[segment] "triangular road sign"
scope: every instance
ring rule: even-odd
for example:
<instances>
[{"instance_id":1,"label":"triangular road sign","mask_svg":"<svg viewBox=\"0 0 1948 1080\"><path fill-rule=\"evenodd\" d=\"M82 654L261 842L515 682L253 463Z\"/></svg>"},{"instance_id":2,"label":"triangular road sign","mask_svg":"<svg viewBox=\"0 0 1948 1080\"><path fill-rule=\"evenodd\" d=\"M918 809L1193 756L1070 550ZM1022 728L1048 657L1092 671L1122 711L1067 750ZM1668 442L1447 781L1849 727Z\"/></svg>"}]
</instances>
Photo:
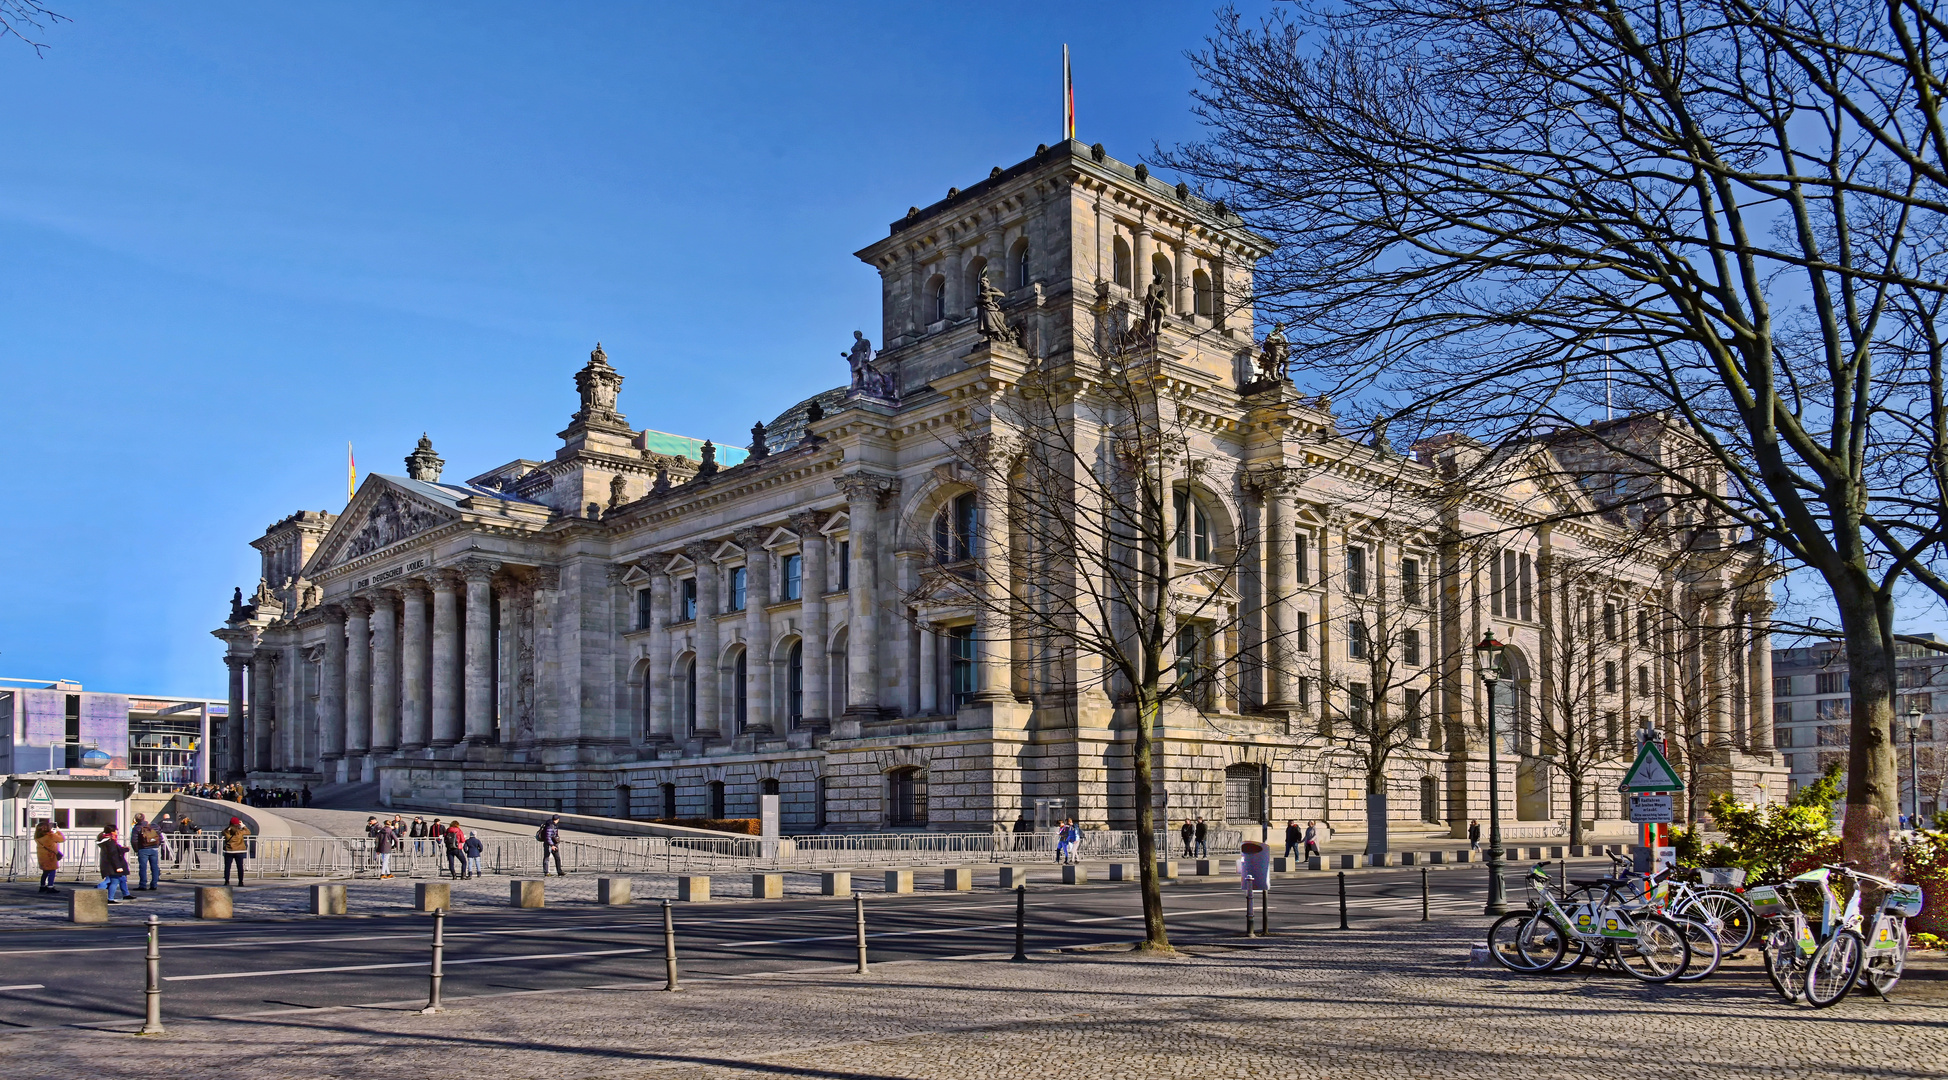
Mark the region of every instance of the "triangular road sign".
<instances>
[{"instance_id":1,"label":"triangular road sign","mask_svg":"<svg viewBox=\"0 0 1948 1080\"><path fill-rule=\"evenodd\" d=\"M1630 793L1680 791L1684 790L1684 784L1654 741L1644 741L1618 790Z\"/></svg>"},{"instance_id":2,"label":"triangular road sign","mask_svg":"<svg viewBox=\"0 0 1948 1080\"><path fill-rule=\"evenodd\" d=\"M52 803L51 791L44 780L37 780L29 796L29 802L43 802Z\"/></svg>"}]
</instances>

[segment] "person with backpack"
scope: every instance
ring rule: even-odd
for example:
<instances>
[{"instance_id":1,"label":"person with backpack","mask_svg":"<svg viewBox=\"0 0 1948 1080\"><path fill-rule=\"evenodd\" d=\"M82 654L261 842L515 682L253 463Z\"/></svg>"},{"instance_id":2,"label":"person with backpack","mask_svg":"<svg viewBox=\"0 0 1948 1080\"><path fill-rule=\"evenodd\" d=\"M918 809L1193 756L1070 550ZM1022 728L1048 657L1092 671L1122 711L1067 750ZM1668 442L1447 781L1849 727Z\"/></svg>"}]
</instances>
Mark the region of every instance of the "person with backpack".
<instances>
[{"instance_id":1,"label":"person with backpack","mask_svg":"<svg viewBox=\"0 0 1948 1080\"><path fill-rule=\"evenodd\" d=\"M439 832L446 859L448 876L457 879L465 877L465 862L464 845L467 835L456 820L450 827L436 820L434 826Z\"/></svg>"},{"instance_id":2,"label":"person with backpack","mask_svg":"<svg viewBox=\"0 0 1948 1080\"><path fill-rule=\"evenodd\" d=\"M104 828L97 841L99 853L99 869L103 880L96 888L108 890L107 902L111 904L134 899L127 884L128 869L127 856L128 848L121 843L115 826L111 825ZM118 889L121 894L120 901L116 895Z\"/></svg>"},{"instance_id":3,"label":"person with backpack","mask_svg":"<svg viewBox=\"0 0 1948 1080\"><path fill-rule=\"evenodd\" d=\"M36 824L34 832L37 860L42 873L39 893L58 893L55 881L62 855L61 846L66 838L53 824L51 820L43 819Z\"/></svg>"},{"instance_id":4,"label":"person with backpack","mask_svg":"<svg viewBox=\"0 0 1948 1080\"><path fill-rule=\"evenodd\" d=\"M136 813L130 841L138 861L138 880L137 891L156 891L160 875L160 859L164 838L159 828L148 821L146 814Z\"/></svg>"},{"instance_id":5,"label":"person with backpack","mask_svg":"<svg viewBox=\"0 0 1948 1080\"><path fill-rule=\"evenodd\" d=\"M466 858L467 876L473 878L482 877L482 872L480 860L484 849L484 844L477 831L466 835L462 848ZM458 827L458 821L453 824Z\"/></svg>"},{"instance_id":6,"label":"person with backpack","mask_svg":"<svg viewBox=\"0 0 1948 1080\"><path fill-rule=\"evenodd\" d=\"M546 877L548 860L553 857L557 876L566 876L562 866L560 852L559 815L555 815L537 830L536 839L542 843L542 872Z\"/></svg>"}]
</instances>

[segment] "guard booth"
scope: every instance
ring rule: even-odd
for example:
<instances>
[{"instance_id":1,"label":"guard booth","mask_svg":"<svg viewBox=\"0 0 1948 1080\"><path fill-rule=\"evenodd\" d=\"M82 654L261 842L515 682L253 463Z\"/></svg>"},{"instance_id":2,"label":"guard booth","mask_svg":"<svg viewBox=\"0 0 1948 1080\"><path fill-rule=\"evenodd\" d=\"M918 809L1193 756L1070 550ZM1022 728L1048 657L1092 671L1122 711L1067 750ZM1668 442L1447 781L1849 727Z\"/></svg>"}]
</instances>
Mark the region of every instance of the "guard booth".
<instances>
[{"instance_id":1,"label":"guard booth","mask_svg":"<svg viewBox=\"0 0 1948 1080\"><path fill-rule=\"evenodd\" d=\"M0 783L0 836L31 836L37 821L48 819L69 836L94 836L101 829L112 824L126 836L129 824L129 800L138 787L138 776L132 771L89 770L94 775L73 775L67 770L32 773L8 774Z\"/></svg>"}]
</instances>

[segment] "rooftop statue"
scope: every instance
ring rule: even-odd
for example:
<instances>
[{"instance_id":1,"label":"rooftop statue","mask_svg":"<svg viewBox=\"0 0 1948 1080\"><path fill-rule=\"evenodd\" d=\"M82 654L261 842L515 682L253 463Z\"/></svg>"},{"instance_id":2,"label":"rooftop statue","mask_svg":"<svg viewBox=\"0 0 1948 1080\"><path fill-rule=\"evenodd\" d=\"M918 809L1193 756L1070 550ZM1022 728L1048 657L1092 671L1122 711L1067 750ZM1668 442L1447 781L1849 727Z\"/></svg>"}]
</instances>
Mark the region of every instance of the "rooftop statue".
<instances>
[{"instance_id":1,"label":"rooftop statue","mask_svg":"<svg viewBox=\"0 0 1948 1080\"><path fill-rule=\"evenodd\" d=\"M989 341L1003 341L1011 344L1015 343L1016 336L1007 324L999 303L1005 294L989 282L988 272L985 266L980 272L977 285L978 332Z\"/></svg>"},{"instance_id":2,"label":"rooftop statue","mask_svg":"<svg viewBox=\"0 0 1948 1080\"><path fill-rule=\"evenodd\" d=\"M1257 363L1262 378L1268 381L1282 379L1288 375L1290 346L1283 332L1283 322L1275 322L1274 326L1261 345Z\"/></svg>"}]
</instances>

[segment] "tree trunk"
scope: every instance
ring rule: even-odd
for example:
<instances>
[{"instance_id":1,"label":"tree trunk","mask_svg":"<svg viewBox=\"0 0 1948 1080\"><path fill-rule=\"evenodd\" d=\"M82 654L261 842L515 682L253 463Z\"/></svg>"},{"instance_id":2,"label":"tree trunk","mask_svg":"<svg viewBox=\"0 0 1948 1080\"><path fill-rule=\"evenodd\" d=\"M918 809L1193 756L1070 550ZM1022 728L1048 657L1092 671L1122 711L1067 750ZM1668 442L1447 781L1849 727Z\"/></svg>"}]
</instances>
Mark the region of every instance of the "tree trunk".
<instances>
[{"instance_id":1,"label":"tree trunk","mask_svg":"<svg viewBox=\"0 0 1948 1080\"><path fill-rule=\"evenodd\" d=\"M1161 711L1153 687L1137 696L1138 720L1133 752L1133 797L1135 801L1140 885L1146 937L1144 949L1170 950L1161 899L1154 831L1152 764L1153 731Z\"/></svg>"},{"instance_id":2,"label":"tree trunk","mask_svg":"<svg viewBox=\"0 0 1948 1080\"><path fill-rule=\"evenodd\" d=\"M1898 816L1899 781L1892 737L1896 660L1892 629L1891 602L1872 592L1841 583L1834 586L1850 676L1851 723L1849 760L1842 831L1844 855L1870 873L1887 876L1894 865L1892 831Z\"/></svg>"},{"instance_id":3,"label":"tree trunk","mask_svg":"<svg viewBox=\"0 0 1948 1080\"><path fill-rule=\"evenodd\" d=\"M1583 821L1584 778L1580 773L1572 772L1567 778L1570 819L1569 826L1569 845L1580 847L1583 843Z\"/></svg>"}]
</instances>

